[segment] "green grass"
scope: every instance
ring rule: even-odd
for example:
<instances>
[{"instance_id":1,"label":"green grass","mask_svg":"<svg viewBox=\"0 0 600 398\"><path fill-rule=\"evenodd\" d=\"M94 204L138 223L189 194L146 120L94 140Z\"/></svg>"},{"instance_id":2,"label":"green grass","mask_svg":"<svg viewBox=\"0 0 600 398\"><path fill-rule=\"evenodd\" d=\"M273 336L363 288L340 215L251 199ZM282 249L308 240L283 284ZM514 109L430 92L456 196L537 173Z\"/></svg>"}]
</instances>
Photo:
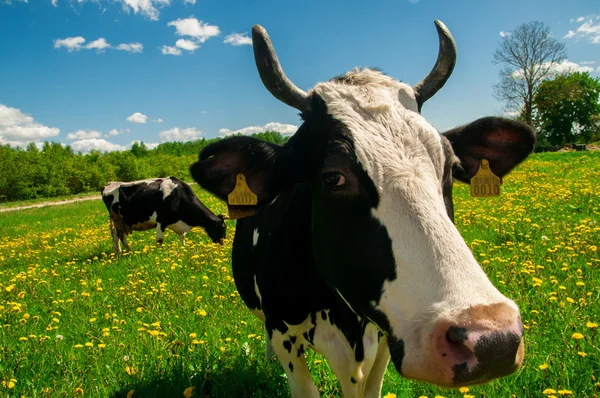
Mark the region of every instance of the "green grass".
<instances>
[{"instance_id":1,"label":"green grass","mask_svg":"<svg viewBox=\"0 0 600 398\"><path fill-rule=\"evenodd\" d=\"M195 387L194 396L251 397L289 397L288 385L278 361L266 361L264 327L241 302L231 277L230 250L235 224L229 221L228 239L223 246L211 244L201 229L188 234L186 247L180 246L176 235L168 232L163 248L155 247L153 230L129 236L133 252L119 257L112 254L107 213L101 200L0 214L0 383L0 396L30 397L83 396L120 397L135 389L134 396L181 397L186 388ZM600 153L537 153L505 179L501 198L471 199L466 185L455 184L456 224L496 287L519 304L525 326L526 353L524 367L512 376L470 389L468 395L492 397L538 397L547 389L570 390L576 397L593 397L600 392L600 350L597 330L586 325L600 322L600 242ZM390 365L382 392L404 397L433 396L462 397L465 393L402 379ZM318 355L309 352L307 360L322 396L341 396L338 382ZM224 204L200 191L200 197L214 212L226 212ZM583 339L572 339L573 333L582 333Z\"/></svg>"}]
</instances>

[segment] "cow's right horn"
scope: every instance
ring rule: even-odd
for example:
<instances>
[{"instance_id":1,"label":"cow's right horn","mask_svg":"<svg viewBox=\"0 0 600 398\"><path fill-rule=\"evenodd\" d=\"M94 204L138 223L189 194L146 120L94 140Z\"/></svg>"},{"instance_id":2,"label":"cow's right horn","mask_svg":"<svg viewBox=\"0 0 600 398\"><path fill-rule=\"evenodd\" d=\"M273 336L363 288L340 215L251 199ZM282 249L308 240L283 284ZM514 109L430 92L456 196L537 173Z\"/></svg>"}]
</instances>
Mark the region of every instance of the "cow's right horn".
<instances>
[{"instance_id":1,"label":"cow's right horn","mask_svg":"<svg viewBox=\"0 0 600 398\"><path fill-rule=\"evenodd\" d=\"M252 29L252 35L254 55L257 68L263 84L272 95L284 103L301 111L309 110L309 96L307 93L296 86L286 77L281 67L270 39L266 30L261 25L254 25Z\"/></svg>"},{"instance_id":2,"label":"cow's right horn","mask_svg":"<svg viewBox=\"0 0 600 398\"><path fill-rule=\"evenodd\" d=\"M455 42L452 35L444 23L436 19L435 24L439 38L439 48L438 57L435 65L431 72L420 82L413 87L416 97L418 105L420 111L423 104L437 92L441 88L442 88L450 76L456 63L457 53Z\"/></svg>"}]
</instances>

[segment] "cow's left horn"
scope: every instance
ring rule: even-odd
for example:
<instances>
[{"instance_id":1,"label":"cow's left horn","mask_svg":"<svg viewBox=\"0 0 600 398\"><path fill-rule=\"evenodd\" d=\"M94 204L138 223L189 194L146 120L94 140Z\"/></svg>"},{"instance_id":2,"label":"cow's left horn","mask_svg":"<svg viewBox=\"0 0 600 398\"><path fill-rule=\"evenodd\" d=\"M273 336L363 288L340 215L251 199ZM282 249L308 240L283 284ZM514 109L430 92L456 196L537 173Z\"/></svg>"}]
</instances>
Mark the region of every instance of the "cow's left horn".
<instances>
[{"instance_id":1,"label":"cow's left horn","mask_svg":"<svg viewBox=\"0 0 600 398\"><path fill-rule=\"evenodd\" d=\"M424 102L433 96L438 90L442 88L450 76L454 68L456 62L457 52L455 42L452 35L444 23L436 19L435 23L439 38L439 51L437 61L433 69L424 79L413 87L416 97L418 105L420 110Z\"/></svg>"},{"instance_id":2,"label":"cow's left horn","mask_svg":"<svg viewBox=\"0 0 600 398\"><path fill-rule=\"evenodd\" d=\"M306 111L309 107L309 98L308 94L293 84L286 76L283 71L279 62L272 44L266 30L261 25L254 25L252 29L252 35L254 55L257 68L263 84L272 95L284 103L301 111Z\"/></svg>"}]
</instances>

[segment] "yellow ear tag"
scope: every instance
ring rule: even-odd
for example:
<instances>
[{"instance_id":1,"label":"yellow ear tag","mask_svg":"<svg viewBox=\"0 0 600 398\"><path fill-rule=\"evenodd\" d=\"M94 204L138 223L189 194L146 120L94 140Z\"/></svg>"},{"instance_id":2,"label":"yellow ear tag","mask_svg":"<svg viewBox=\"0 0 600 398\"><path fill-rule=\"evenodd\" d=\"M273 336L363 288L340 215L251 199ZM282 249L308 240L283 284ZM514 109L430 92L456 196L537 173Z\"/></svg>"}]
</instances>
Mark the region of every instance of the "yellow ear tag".
<instances>
[{"instance_id":1,"label":"yellow ear tag","mask_svg":"<svg viewBox=\"0 0 600 398\"><path fill-rule=\"evenodd\" d=\"M487 159L482 159L480 162L480 166L478 172L470 179L471 193L471 197L487 197L500 196L500 186L502 182L500 177L496 176L491 170Z\"/></svg>"},{"instance_id":2,"label":"yellow ear tag","mask_svg":"<svg viewBox=\"0 0 600 398\"><path fill-rule=\"evenodd\" d=\"M228 202L229 218L232 220L249 216L255 214L255 208L258 203L258 199L256 194L252 192L246 182L246 177L242 174L238 174L236 177L236 184L234 189L228 196Z\"/></svg>"}]
</instances>

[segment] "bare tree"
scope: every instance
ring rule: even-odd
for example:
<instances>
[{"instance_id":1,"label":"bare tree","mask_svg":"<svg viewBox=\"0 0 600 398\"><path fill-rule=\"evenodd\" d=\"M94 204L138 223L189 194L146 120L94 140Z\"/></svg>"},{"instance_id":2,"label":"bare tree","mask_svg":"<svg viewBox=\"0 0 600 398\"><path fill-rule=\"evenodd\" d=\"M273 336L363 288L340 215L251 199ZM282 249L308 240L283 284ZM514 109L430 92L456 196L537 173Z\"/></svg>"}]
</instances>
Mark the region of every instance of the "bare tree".
<instances>
[{"instance_id":1,"label":"bare tree","mask_svg":"<svg viewBox=\"0 0 600 398\"><path fill-rule=\"evenodd\" d=\"M499 100L505 103L507 110L518 111L521 119L532 125L534 108L534 98L539 86L544 79L553 76L553 69L558 63L566 58L565 45L552 37L550 30L543 22L534 21L520 25L513 31L509 33L505 33L500 41L498 48L493 55L493 63L505 65L500 72L500 82L494 85L494 96Z\"/></svg>"}]
</instances>

